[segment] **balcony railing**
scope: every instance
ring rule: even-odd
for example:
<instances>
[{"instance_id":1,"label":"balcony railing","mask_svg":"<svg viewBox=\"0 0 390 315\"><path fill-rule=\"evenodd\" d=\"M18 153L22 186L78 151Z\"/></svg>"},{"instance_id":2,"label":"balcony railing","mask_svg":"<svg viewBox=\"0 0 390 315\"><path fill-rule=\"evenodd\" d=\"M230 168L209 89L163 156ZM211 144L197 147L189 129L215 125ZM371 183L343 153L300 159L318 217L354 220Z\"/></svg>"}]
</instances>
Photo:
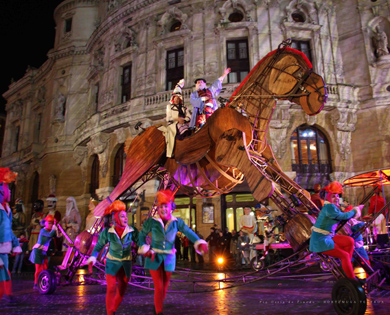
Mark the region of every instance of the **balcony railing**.
<instances>
[{"instance_id":1,"label":"balcony railing","mask_svg":"<svg viewBox=\"0 0 390 315\"><path fill-rule=\"evenodd\" d=\"M325 160L309 160L305 159L307 160L296 161L298 160L292 160L292 170L298 173L306 174L309 173L316 173L327 174L331 173L331 165L329 161Z\"/></svg>"}]
</instances>

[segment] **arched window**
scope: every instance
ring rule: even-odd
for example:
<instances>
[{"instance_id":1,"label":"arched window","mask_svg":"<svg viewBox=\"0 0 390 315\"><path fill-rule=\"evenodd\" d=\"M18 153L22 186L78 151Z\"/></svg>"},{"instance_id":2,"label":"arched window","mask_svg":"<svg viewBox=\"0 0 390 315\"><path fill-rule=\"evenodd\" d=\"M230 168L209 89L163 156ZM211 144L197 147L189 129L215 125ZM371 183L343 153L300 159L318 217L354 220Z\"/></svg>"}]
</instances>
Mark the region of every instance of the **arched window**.
<instances>
[{"instance_id":1,"label":"arched window","mask_svg":"<svg viewBox=\"0 0 390 315\"><path fill-rule=\"evenodd\" d=\"M170 28L170 32L180 31L179 30L181 29L182 23L180 21L176 20L175 20L171 26Z\"/></svg>"},{"instance_id":2,"label":"arched window","mask_svg":"<svg viewBox=\"0 0 390 315\"><path fill-rule=\"evenodd\" d=\"M298 22L302 23L305 22L305 17L303 13L297 11L297 12L292 13L292 15L291 16L294 22Z\"/></svg>"},{"instance_id":3,"label":"arched window","mask_svg":"<svg viewBox=\"0 0 390 315\"><path fill-rule=\"evenodd\" d=\"M228 18L229 21L233 23L242 21L244 19L244 15L239 11L234 11L236 12L231 13Z\"/></svg>"},{"instance_id":4,"label":"arched window","mask_svg":"<svg viewBox=\"0 0 390 315\"><path fill-rule=\"evenodd\" d=\"M112 185L115 186L119 183L120 180L124 170L126 157L126 154L124 150L124 144L122 144L118 150L115 156L114 161L114 165L113 180Z\"/></svg>"},{"instance_id":5,"label":"arched window","mask_svg":"<svg viewBox=\"0 0 390 315\"><path fill-rule=\"evenodd\" d=\"M13 207L15 204L15 193L16 191L15 182L12 182L8 184L8 187L10 191L10 202L9 202Z\"/></svg>"},{"instance_id":6,"label":"arched window","mask_svg":"<svg viewBox=\"0 0 390 315\"><path fill-rule=\"evenodd\" d=\"M317 128L313 126L302 125L294 131L291 138L292 170L297 173L297 177L296 182L306 189L311 189L315 183L325 183L329 178L329 174L332 172L330 154L328 141L325 135Z\"/></svg>"},{"instance_id":7,"label":"arched window","mask_svg":"<svg viewBox=\"0 0 390 315\"><path fill-rule=\"evenodd\" d=\"M90 191L91 197L92 197L97 200L99 199L96 193L96 189L100 188L99 187L99 173L100 165L99 160L97 155L95 155L93 161L91 169L91 176Z\"/></svg>"},{"instance_id":8,"label":"arched window","mask_svg":"<svg viewBox=\"0 0 390 315\"><path fill-rule=\"evenodd\" d=\"M32 177L33 178L32 183L31 194L31 198L30 200L32 204L38 199L39 193L39 176L38 172L35 172Z\"/></svg>"}]
</instances>

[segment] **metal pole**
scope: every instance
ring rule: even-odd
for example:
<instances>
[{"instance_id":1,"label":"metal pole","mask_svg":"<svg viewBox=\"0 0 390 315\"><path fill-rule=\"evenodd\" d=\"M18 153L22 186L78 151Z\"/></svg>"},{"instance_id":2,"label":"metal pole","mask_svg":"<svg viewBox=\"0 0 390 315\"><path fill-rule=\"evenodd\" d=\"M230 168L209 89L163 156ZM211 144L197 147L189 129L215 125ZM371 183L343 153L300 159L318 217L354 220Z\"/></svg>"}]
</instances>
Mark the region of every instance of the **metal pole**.
<instances>
[{"instance_id":1,"label":"metal pole","mask_svg":"<svg viewBox=\"0 0 390 315\"><path fill-rule=\"evenodd\" d=\"M381 180L382 195L384 200L384 204L386 204L386 200L385 195L383 181L382 170L379 170L379 173ZM387 212L385 216L386 222L386 227L387 233L389 236L389 227L388 229L389 221L389 212L387 209Z\"/></svg>"}]
</instances>

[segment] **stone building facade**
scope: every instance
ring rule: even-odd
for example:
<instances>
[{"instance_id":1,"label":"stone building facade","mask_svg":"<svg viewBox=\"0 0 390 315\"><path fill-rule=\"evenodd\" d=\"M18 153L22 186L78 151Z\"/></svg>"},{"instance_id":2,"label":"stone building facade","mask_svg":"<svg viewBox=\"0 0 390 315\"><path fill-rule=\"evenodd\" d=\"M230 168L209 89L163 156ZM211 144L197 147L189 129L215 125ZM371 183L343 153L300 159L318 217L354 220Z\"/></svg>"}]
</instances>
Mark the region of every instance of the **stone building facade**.
<instances>
[{"instance_id":1,"label":"stone building facade","mask_svg":"<svg viewBox=\"0 0 390 315\"><path fill-rule=\"evenodd\" d=\"M357 173L390 165L390 130L389 125L390 61L388 38L390 34L390 1L346 0L311 1L307 0L171 0L64 0L55 10L56 35L53 48L48 53L48 60L38 69L28 69L23 78L11 84L5 95L7 115L1 163L19 173L14 195L24 201L29 211L33 200L55 193L59 199L58 208L64 213L66 197L74 195L84 218L91 193L103 199L112 191L123 166L123 154L118 154L126 140L139 134L134 125L141 121L145 127L164 123L166 105L178 74L185 78L184 98L189 104L189 94L193 91L195 78L203 77L210 83L222 74L225 67L238 67L236 73L224 82L223 97L229 97L249 70L264 56L287 38L292 38L294 46L307 54L316 72L323 76L328 87L328 101L320 115L309 117L299 108L286 101L278 103L271 121L268 139L283 170L308 190L317 180L325 184L330 180L343 180ZM210 200L182 199L182 212L190 211L190 221L206 236L211 225L203 220L202 211L205 204L214 206L214 222L225 227L228 215L224 210L231 203L240 208L245 203L257 203L245 197L248 193L243 186L238 192ZM150 208L157 185L153 180L144 186L145 194L134 216L137 226L142 221L142 212ZM232 52L240 53L243 60L233 60ZM359 190L349 191L352 201L359 194ZM317 140L302 142L305 135Z\"/></svg>"}]
</instances>

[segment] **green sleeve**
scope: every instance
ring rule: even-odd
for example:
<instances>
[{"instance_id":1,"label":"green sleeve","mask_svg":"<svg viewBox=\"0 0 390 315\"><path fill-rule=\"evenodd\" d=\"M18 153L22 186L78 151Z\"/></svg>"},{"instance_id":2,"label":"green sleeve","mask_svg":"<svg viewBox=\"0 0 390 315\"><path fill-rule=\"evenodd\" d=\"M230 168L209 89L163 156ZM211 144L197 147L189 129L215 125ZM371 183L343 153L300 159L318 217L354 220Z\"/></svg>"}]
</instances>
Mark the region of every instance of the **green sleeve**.
<instances>
[{"instance_id":1,"label":"green sleeve","mask_svg":"<svg viewBox=\"0 0 390 315\"><path fill-rule=\"evenodd\" d=\"M150 233L152 226L152 218L148 218L144 223L141 232L139 232L138 239L138 246L141 247L144 245L146 245L146 236Z\"/></svg>"},{"instance_id":2,"label":"green sleeve","mask_svg":"<svg viewBox=\"0 0 390 315\"><path fill-rule=\"evenodd\" d=\"M51 238L55 236L56 236L57 233L55 229L52 229L49 234L50 239Z\"/></svg>"},{"instance_id":3,"label":"green sleeve","mask_svg":"<svg viewBox=\"0 0 390 315\"><path fill-rule=\"evenodd\" d=\"M178 230L188 237L189 240L193 243L194 243L200 239L191 228L187 225L185 223L181 218L177 218L177 222Z\"/></svg>"},{"instance_id":4,"label":"green sleeve","mask_svg":"<svg viewBox=\"0 0 390 315\"><path fill-rule=\"evenodd\" d=\"M130 226L135 230L132 233L132 241L136 243L137 244L138 244L139 238L139 233L138 229L133 226Z\"/></svg>"},{"instance_id":5,"label":"green sleeve","mask_svg":"<svg viewBox=\"0 0 390 315\"><path fill-rule=\"evenodd\" d=\"M108 228L105 228L100 234L98 240L92 253L91 256L97 257L99 253L108 242Z\"/></svg>"},{"instance_id":6,"label":"green sleeve","mask_svg":"<svg viewBox=\"0 0 390 315\"><path fill-rule=\"evenodd\" d=\"M350 211L346 212L342 212L336 205L332 204L328 204L326 205L327 209L327 216L331 218L339 221L344 220L348 220L353 217L354 217L357 211L354 209Z\"/></svg>"}]
</instances>

